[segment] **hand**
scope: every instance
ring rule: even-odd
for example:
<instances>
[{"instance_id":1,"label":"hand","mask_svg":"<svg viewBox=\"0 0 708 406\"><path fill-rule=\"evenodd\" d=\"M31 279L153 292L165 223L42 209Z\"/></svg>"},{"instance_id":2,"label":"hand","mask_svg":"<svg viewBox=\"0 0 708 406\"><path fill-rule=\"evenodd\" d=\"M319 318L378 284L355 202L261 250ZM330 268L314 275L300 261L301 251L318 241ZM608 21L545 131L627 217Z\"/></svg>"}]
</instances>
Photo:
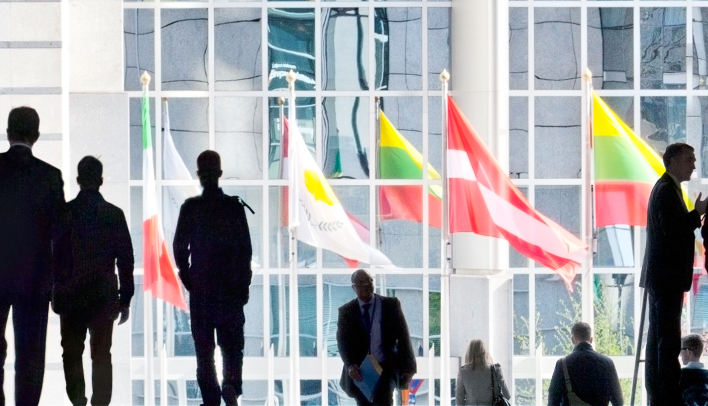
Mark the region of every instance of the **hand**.
<instances>
[{"instance_id":1,"label":"hand","mask_svg":"<svg viewBox=\"0 0 708 406\"><path fill-rule=\"evenodd\" d=\"M357 365L352 365L348 367L348 374L353 380L358 381L362 381L362 377L360 373L359 369Z\"/></svg>"},{"instance_id":2,"label":"hand","mask_svg":"<svg viewBox=\"0 0 708 406\"><path fill-rule=\"evenodd\" d=\"M706 214L706 209L708 205L708 197L705 198L707 199L701 200L702 193L699 193L694 205L699 215L703 215Z\"/></svg>"},{"instance_id":3,"label":"hand","mask_svg":"<svg viewBox=\"0 0 708 406\"><path fill-rule=\"evenodd\" d=\"M119 312L120 316L119 320L118 325L120 325L124 323L128 320L129 316L130 310L129 306L125 306L120 308Z\"/></svg>"}]
</instances>

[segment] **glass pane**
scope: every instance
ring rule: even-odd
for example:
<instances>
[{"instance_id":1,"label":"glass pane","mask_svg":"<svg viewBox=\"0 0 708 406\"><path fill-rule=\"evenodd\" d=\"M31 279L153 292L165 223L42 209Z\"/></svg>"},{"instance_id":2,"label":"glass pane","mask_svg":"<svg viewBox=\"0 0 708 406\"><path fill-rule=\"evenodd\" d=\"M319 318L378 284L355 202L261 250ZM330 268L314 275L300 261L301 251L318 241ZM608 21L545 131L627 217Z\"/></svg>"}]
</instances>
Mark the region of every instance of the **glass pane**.
<instances>
[{"instance_id":1,"label":"glass pane","mask_svg":"<svg viewBox=\"0 0 708 406\"><path fill-rule=\"evenodd\" d=\"M535 396L535 379L514 379L515 405L536 405Z\"/></svg>"},{"instance_id":2,"label":"glass pane","mask_svg":"<svg viewBox=\"0 0 708 406\"><path fill-rule=\"evenodd\" d=\"M321 45L323 58L323 90L369 90L368 51L369 43L368 18L369 8L323 8L322 13L323 36Z\"/></svg>"},{"instance_id":3,"label":"glass pane","mask_svg":"<svg viewBox=\"0 0 708 406\"><path fill-rule=\"evenodd\" d=\"M634 341L634 274L595 274L594 279L595 290L594 295L594 346L597 351L607 356L634 355Z\"/></svg>"},{"instance_id":4,"label":"glass pane","mask_svg":"<svg viewBox=\"0 0 708 406\"><path fill-rule=\"evenodd\" d=\"M230 97L215 97L215 150L220 153L223 173L222 179L263 179L263 119L262 98Z\"/></svg>"},{"instance_id":5,"label":"glass pane","mask_svg":"<svg viewBox=\"0 0 708 406\"><path fill-rule=\"evenodd\" d=\"M535 295L536 311L538 318L536 330L540 340L537 344L542 344L542 355L562 356L571 353L574 347L571 341L571 328L574 323L581 320L581 307L580 276L576 276L572 292L568 290L566 284L555 274L535 275L536 291Z\"/></svg>"},{"instance_id":6,"label":"glass pane","mask_svg":"<svg viewBox=\"0 0 708 406\"><path fill-rule=\"evenodd\" d=\"M510 268L527 268L529 265L529 261L527 257L522 254L513 247L509 245L509 264ZM529 192L527 187L517 187L520 192L528 199L528 192Z\"/></svg>"},{"instance_id":7,"label":"glass pane","mask_svg":"<svg viewBox=\"0 0 708 406\"><path fill-rule=\"evenodd\" d=\"M214 8L215 25L214 29L215 63L215 90L261 90L262 86L261 39L261 10L257 8L238 9L234 8Z\"/></svg>"},{"instance_id":8,"label":"glass pane","mask_svg":"<svg viewBox=\"0 0 708 406\"><path fill-rule=\"evenodd\" d=\"M270 342L274 349L275 357L289 356L289 319L290 315L289 302L289 288L290 284L288 275L270 275L270 296L271 330ZM316 339L316 275L298 275L298 314L300 342L300 356L317 356Z\"/></svg>"},{"instance_id":9,"label":"glass pane","mask_svg":"<svg viewBox=\"0 0 708 406\"><path fill-rule=\"evenodd\" d=\"M369 186L332 186L333 191L339 200L353 225L358 235L364 243L370 244L371 235L369 221ZM363 265L357 261L346 259L328 250L322 250L323 267L330 268L355 268Z\"/></svg>"},{"instance_id":10,"label":"glass pane","mask_svg":"<svg viewBox=\"0 0 708 406\"><path fill-rule=\"evenodd\" d=\"M411 185L413 186L379 186L377 191L379 195L379 211L378 222L380 238L380 250L391 259L396 267L407 268L422 268L422 204L423 186Z\"/></svg>"},{"instance_id":11,"label":"glass pane","mask_svg":"<svg viewBox=\"0 0 708 406\"><path fill-rule=\"evenodd\" d=\"M283 179L283 169L282 163L285 152L281 146L281 114L285 116L287 121L289 116L288 102L286 99L282 106L282 113L280 110L281 107L278 102L278 98L269 98L269 138L270 136L268 162L270 179ZM298 128L314 157L316 134L315 133L316 106L314 97L298 97L296 100L297 111L296 112Z\"/></svg>"},{"instance_id":12,"label":"glass pane","mask_svg":"<svg viewBox=\"0 0 708 406\"><path fill-rule=\"evenodd\" d=\"M631 226L621 225L616 225L612 226L604 227L598 229L597 244L597 254L594 256L593 263L595 267L634 267L633 232Z\"/></svg>"},{"instance_id":13,"label":"glass pane","mask_svg":"<svg viewBox=\"0 0 708 406\"><path fill-rule=\"evenodd\" d=\"M140 180L143 176L143 151L142 128L142 117L141 98L129 98L130 130L130 180ZM155 137L156 133L155 128L155 98L149 98L150 108L150 114L151 130L153 150L153 163L155 163Z\"/></svg>"},{"instance_id":14,"label":"glass pane","mask_svg":"<svg viewBox=\"0 0 708 406\"><path fill-rule=\"evenodd\" d=\"M316 275L298 275L298 313L300 344L300 357L317 357L317 294Z\"/></svg>"},{"instance_id":15,"label":"glass pane","mask_svg":"<svg viewBox=\"0 0 708 406\"><path fill-rule=\"evenodd\" d=\"M144 71L148 71L153 78L155 77L155 69L154 24L154 10L148 9L139 9L124 9L124 90L142 90L142 85L140 81L140 76ZM154 85L155 81L150 82L150 90L154 90Z\"/></svg>"},{"instance_id":16,"label":"glass pane","mask_svg":"<svg viewBox=\"0 0 708 406\"><path fill-rule=\"evenodd\" d=\"M197 167L196 162L198 155L209 148L208 98L169 98L170 130L173 142L177 151L191 175L196 178ZM167 174L164 171L164 162L163 165L163 174Z\"/></svg>"},{"instance_id":17,"label":"glass pane","mask_svg":"<svg viewBox=\"0 0 708 406\"><path fill-rule=\"evenodd\" d=\"M689 131L688 139L692 142L696 139L700 139L701 150L696 152L696 157L701 163L701 177L708 177L708 97L694 97L692 110L700 109L700 113L691 116L699 115L700 119L700 122L696 122L694 117L687 118L690 124L688 127L690 132Z\"/></svg>"},{"instance_id":18,"label":"glass pane","mask_svg":"<svg viewBox=\"0 0 708 406\"><path fill-rule=\"evenodd\" d=\"M130 213L129 211L130 221L129 225L130 229L131 239L134 249L134 255L135 267L139 268L143 266L143 220L142 216L143 206L143 188L141 187L132 186L130 189Z\"/></svg>"},{"instance_id":19,"label":"glass pane","mask_svg":"<svg viewBox=\"0 0 708 406\"><path fill-rule=\"evenodd\" d=\"M143 282L143 275L134 275L134 285L136 294L134 296L131 300L130 307L131 305L130 311L131 315L129 319L131 330L131 357L144 357L145 350L144 347L144 322L144 305Z\"/></svg>"},{"instance_id":20,"label":"glass pane","mask_svg":"<svg viewBox=\"0 0 708 406\"><path fill-rule=\"evenodd\" d=\"M270 261L270 268L288 268L289 264L288 260L289 256L289 234L287 226L288 219L287 186L273 186L269 188L269 227ZM299 268L314 268L317 263L316 249L311 246L297 240L297 255Z\"/></svg>"},{"instance_id":21,"label":"glass pane","mask_svg":"<svg viewBox=\"0 0 708 406\"><path fill-rule=\"evenodd\" d=\"M298 90L312 90L316 89L315 62L314 17L314 9L280 9L270 8L268 12L268 48L269 90L277 90L288 89L286 78L287 73L292 70L299 74L294 86Z\"/></svg>"},{"instance_id":22,"label":"glass pane","mask_svg":"<svg viewBox=\"0 0 708 406\"><path fill-rule=\"evenodd\" d=\"M322 405L322 382L319 380L300 380L300 387L301 405L306 406L313 405Z\"/></svg>"},{"instance_id":23,"label":"glass pane","mask_svg":"<svg viewBox=\"0 0 708 406\"><path fill-rule=\"evenodd\" d=\"M273 347L275 357L284 357L289 356L289 286L289 276L284 274L278 275L270 275L270 320L271 326L270 343Z\"/></svg>"},{"instance_id":24,"label":"glass pane","mask_svg":"<svg viewBox=\"0 0 708 406\"><path fill-rule=\"evenodd\" d=\"M385 97L380 99L380 108L392 126L421 154L423 150L422 105L422 98L416 97ZM398 148L393 148L385 147L380 149L379 165L406 165L413 161L408 153ZM403 179L422 179L422 173L409 176L403 175L396 178ZM387 175L383 175L379 178L382 178Z\"/></svg>"},{"instance_id":25,"label":"glass pane","mask_svg":"<svg viewBox=\"0 0 708 406\"><path fill-rule=\"evenodd\" d=\"M546 8L536 7L534 16L535 54L535 88L544 90L561 89L581 89L580 44L580 8Z\"/></svg>"},{"instance_id":26,"label":"glass pane","mask_svg":"<svg viewBox=\"0 0 708 406\"><path fill-rule=\"evenodd\" d=\"M244 356L249 356L260 357L267 356L264 352L265 343L263 335L264 329L264 317L265 311L263 304L263 275L258 274L254 271L249 292L249 301L244 308L244 313L247 315L244 330L245 343L244 350Z\"/></svg>"},{"instance_id":27,"label":"glass pane","mask_svg":"<svg viewBox=\"0 0 708 406\"><path fill-rule=\"evenodd\" d=\"M423 340L423 293L422 289L423 285L423 275L402 275L380 274L376 276L378 292L384 296L398 298L401 303L401 307L409 329L410 339L414 354L422 354L424 345Z\"/></svg>"},{"instance_id":28,"label":"glass pane","mask_svg":"<svg viewBox=\"0 0 708 406\"><path fill-rule=\"evenodd\" d=\"M524 7L522 8L509 8L509 86L511 90L528 90L528 9Z\"/></svg>"},{"instance_id":29,"label":"glass pane","mask_svg":"<svg viewBox=\"0 0 708 406\"><path fill-rule=\"evenodd\" d=\"M678 142L686 142L686 97L655 97L641 97L640 101L641 105L641 116L642 122L641 131L641 135L661 156L667 145Z\"/></svg>"},{"instance_id":30,"label":"glass pane","mask_svg":"<svg viewBox=\"0 0 708 406\"><path fill-rule=\"evenodd\" d=\"M588 67L593 73L593 86L597 89L633 89L634 70L633 45L633 10L629 8L588 8Z\"/></svg>"},{"instance_id":31,"label":"glass pane","mask_svg":"<svg viewBox=\"0 0 708 406\"><path fill-rule=\"evenodd\" d=\"M657 8L641 8L640 38L641 44L641 89L686 89L686 8L665 8L659 7Z\"/></svg>"},{"instance_id":32,"label":"glass pane","mask_svg":"<svg viewBox=\"0 0 708 406\"><path fill-rule=\"evenodd\" d=\"M693 82L692 84L694 89L705 89L708 73L708 8L693 8L693 19L692 23L693 35L693 56L694 60L693 65Z\"/></svg>"},{"instance_id":33,"label":"glass pane","mask_svg":"<svg viewBox=\"0 0 708 406\"><path fill-rule=\"evenodd\" d=\"M581 177L581 117L581 97L535 97L535 164L536 178L565 178L576 179Z\"/></svg>"},{"instance_id":34,"label":"glass pane","mask_svg":"<svg viewBox=\"0 0 708 406\"><path fill-rule=\"evenodd\" d=\"M322 102L322 112L323 116L322 131L324 135L323 146L323 172L325 177L332 178L365 179L369 177L369 160L371 155L369 151L369 110L368 97L325 97Z\"/></svg>"},{"instance_id":35,"label":"glass pane","mask_svg":"<svg viewBox=\"0 0 708 406\"><path fill-rule=\"evenodd\" d=\"M162 9L162 28L161 32L162 38L161 50L162 54L162 90L208 90L208 74L207 57L208 51L207 30L207 9Z\"/></svg>"},{"instance_id":36,"label":"glass pane","mask_svg":"<svg viewBox=\"0 0 708 406\"><path fill-rule=\"evenodd\" d=\"M445 69L450 73L450 45L451 41L450 36L450 18L451 8L428 8L428 15L428 81L430 90L440 90L442 87L439 77L440 73Z\"/></svg>"},{"instance_id":37,"label":"glass pane","mask_svg":"<svg viewBox=\"0 0 708 406\"><path fill-rule=\"evenodd\" d=\"M557 223L571 233L580 239L581 223L581 201L580 203L581 190L581 186L537 186L535 192L535 208L540 212Z\"/></svg>"},{"instance_id":38,"label":"glass pane","mask_svg":"<svg viewBox=\"0 0 708 406\"><path fill-rule=\"evenodd\" d=\"M513 317L514 355L530 355L530 332L537 330L530 326L529 298L530 293L529 286L529 275L513 275Z\"/></svg>"},{"instance_id":39,"label":"glass pane","mask_svg":"<svg viewBox=\"0 0 708 406\"><path fill-rule=\"evenodd\" d=\"M377 72L377 89L400 90L422 90L422 12L420 8L377 8L375 18L376 49L375 49Z\"/></svg>"},{"instance_id":40,"label":"glass pane","mask_svg":"<svg viewBox=\"0 0 708 406\"><path fill-rule=\"evenodd\" d=\"M336 339L337 325L339 314L338 310L341 306L357 297L351 288L351 275L323 275L323 339L325 348L329 357L339 357L339 353Z\"/></svg>"},{"instance_id":41,"label":"glass pane","mask_svg":"<svg viewBox=\"0 0 708 406\"><path fill-rule=\"evenodd\" d=\"M245 202L254 209L255 214L251 213L246 207L246 218L248 223L250 236L252 245L252 269L254 273L264 266L263 255L263 230L262 232L263 217L265 214L261 208L264 207L261 186L222 186L223 192L228 195L234 196L238 196Z\"/></svg>"},{"instance_id":42,"label":"glass pane","mask_svg":"<svg viewBox=\"0 0 708 406\"><path fill-rule=\"evenodd\" d=\"M509 102L509 175L510 179L524 179L528 178L529 172L529 149L528 112L528 98L524 97L510 97Z\"/></svg>"},{"instance_id":43,"label":"glass pane","mask_svg":"<svg viewBox=\"0 0 708 406\"><path fill-rule=\"evenodd\" d=\"M431 274L429 277L429 335L428 351L431 345L435 344L435 356L440 356L441 315L441 277L438 273L437 275ZM424 356L420 353L417 353L416 356Z\"/></svg>"},{"instance_id":44,"label":"glass pane","mask_svg":"<svg viewBox=\"0 0 708 406\"><path fill-rule=\"evenodd\" d=\"M428 97L428 159L430 164L440 173L442 166L442 97Z\"/></svg>"}]
</instances>

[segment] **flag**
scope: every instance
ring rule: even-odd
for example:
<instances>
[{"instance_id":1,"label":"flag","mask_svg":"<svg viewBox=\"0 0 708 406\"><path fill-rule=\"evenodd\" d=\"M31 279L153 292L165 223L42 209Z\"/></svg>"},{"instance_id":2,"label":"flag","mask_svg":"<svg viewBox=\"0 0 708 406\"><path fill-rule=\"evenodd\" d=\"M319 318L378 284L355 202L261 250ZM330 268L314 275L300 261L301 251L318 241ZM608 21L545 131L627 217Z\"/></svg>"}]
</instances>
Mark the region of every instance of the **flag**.
<instances>
[{"instance_id":1,"label":"flag","mask_svg":"<svg viewBox=\"0 0 708 406\"><path fill-rule=\"evenodd\" d=\"M143 234L144 278L143 282L145 291L151 291L152 295L186 311L187 306L165 242L162 226L158 212L153 157L152 139L149 109L148 87L144 86L142 102L142 128L143 150L143 178L145 186L143 193Z\"/></svg>"},{"instance_id":2,"label":"flag","mask_svg":"<svg viewBox=\"0 0 708 406\"><path fill-rule=\"evenodd\" d=\"M419 151L393 126L382 111L380 115L380 178L385 179L423 179L423 158ZM396 186L380 186L379 193L380 215L382 219L387 220L396 219L423 222L423 203L421 186L415 185L398 185ZM429 225L441 229L442 215L442 187L438 185L431 185L428 190L429 214ZM441 179L437 171L429 163L428 168L428 179Z\"/></svg>"},{"instance_id":3,"label":"flag","mask_svg":"<svg viewBox=\"0 0 708 406\"><path fill-rule=\"evenodd\" d=\"M288 140L289 146L288 158L289 162L289 211L290 229L297 228L297 238L302 241L312 246L326 249L346 258L374 265L392 266L391 261L383 253L363 242L356 230L309 151L295 123L290 128Z\"/></svg>"},{"instance_id":4,"label":"flag","mask_svg":"<svg viewBox=\"0 0 708 406\"><path fill-rule=\"evenodd\" d=\"M572 282L579 267L586 256L587 246L583 242L554 222L535 210L507 176L450 97L448 97L448 142L447 161L449 189L449 227L451 233L472 232L481 235L506 239L512 247L527 257L555 271L565 282L569 290L573 289Z\"/></svg>"}]
</instances>

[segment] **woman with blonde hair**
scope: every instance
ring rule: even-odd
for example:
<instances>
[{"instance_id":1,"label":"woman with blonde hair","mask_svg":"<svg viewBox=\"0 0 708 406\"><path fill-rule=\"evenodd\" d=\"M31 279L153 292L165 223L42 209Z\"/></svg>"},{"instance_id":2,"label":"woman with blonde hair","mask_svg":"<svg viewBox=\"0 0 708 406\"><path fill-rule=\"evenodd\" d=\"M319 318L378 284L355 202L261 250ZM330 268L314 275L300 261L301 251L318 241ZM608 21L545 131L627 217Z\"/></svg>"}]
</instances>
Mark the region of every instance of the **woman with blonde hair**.
<instances>
[{"instance_id":1,"label":"woman with blonde hair","mask_svg":"<svg viewBox=\"0 0 708 406\"><path fill-rule=\"evenodd\" d=\"M456 405L461 406L481 405L488 406L493 405L494 396L492 391L493 377L495 386L494 390L498 391L500 387L503 397L508 400L510 398L510 394L501 372L500 364L494 364L490 355L488 353L484 341L479 339L470 340L465 357L465 363L460 369L457 380L456 389Z\"/></svg>"}]
</instances>

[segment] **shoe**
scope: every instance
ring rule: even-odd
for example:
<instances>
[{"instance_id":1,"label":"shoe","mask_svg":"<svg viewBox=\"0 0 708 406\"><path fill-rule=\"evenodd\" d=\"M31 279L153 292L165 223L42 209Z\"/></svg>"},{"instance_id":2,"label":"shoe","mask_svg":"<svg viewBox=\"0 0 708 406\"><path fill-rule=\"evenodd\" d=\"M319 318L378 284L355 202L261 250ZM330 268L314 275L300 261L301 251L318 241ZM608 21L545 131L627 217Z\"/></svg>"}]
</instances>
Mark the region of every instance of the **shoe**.
<instances>
[{"instance_id":1,"label":"shoe","mask_svg":"<svg viewBox=\"0 0 708 406\"><path fill-rule=\"evenodd\" d=\"M233 386L229 384L224 384L222 390L222 396L227 406L238 406L238 401L237 403L238 396L237 392Z\"/></svg>"}]
</instances>

